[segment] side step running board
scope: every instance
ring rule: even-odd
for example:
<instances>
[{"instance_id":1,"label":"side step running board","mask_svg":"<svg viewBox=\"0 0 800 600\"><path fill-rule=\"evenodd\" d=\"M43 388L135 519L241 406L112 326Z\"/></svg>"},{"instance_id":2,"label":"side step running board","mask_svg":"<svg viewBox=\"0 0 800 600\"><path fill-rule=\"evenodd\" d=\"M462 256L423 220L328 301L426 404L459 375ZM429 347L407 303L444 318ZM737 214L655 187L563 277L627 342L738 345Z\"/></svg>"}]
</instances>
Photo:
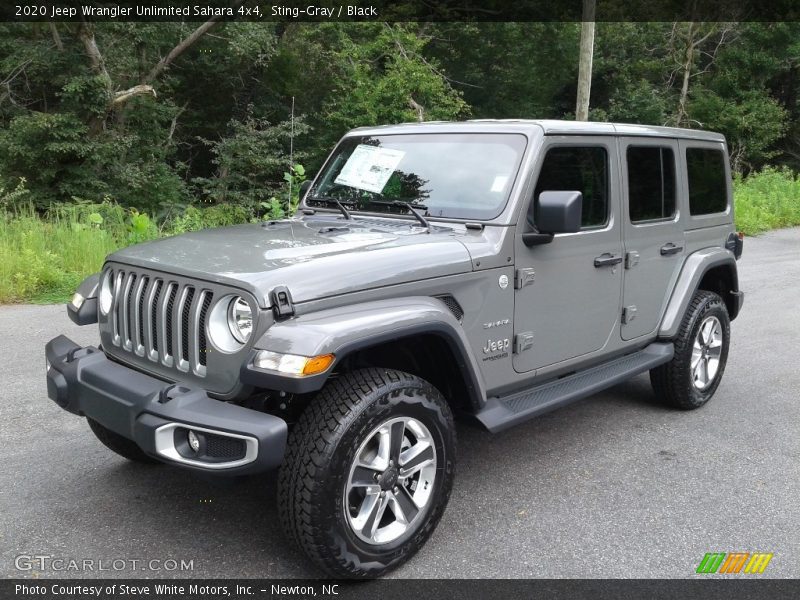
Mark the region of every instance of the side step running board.
<instances>
[{"instance_id":1,"label":"side step running board","mask_svg":"<svg viewBox=\"0 0 800 600\"><path fill-rule=\"evenodd\" d=\"M622 382L635 375L642 373L671 360L674 352L673 343L654 343L644 349L597 366L508 396L490 398L483 409L476 414L477 419L492 433L498 432L525 421L530 418L585 397Z\"/></svg>"}]
</instances>

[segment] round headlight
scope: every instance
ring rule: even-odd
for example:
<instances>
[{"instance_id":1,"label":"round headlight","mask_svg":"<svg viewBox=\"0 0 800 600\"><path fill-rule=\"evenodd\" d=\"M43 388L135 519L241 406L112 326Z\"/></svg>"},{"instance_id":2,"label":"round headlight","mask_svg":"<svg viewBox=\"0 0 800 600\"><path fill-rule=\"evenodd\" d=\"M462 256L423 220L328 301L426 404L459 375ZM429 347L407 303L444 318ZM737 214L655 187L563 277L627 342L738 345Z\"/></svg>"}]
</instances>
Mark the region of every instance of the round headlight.
<instances>
[{"instance_id":1,"label":"round headlight","mask_svg":"<svg viewBox=\"0 0 800 600\"><path fill-rule=\"evenodd\" d=\"M253 317L251 308L247 301L240 297L234 297L230 302L228 309L228 322L232 335L241 343L246 343L251 334L253 326Z\"/></svg>"},{"instance_id":2,"label":"round headlight","mask_svg":"<svg viewBox=\"0 0 800 600\"><path fill-rule=\"evenodd\" d=\"M103 315L107 315L111 309L113 298L113 276L112 271L108 270L103 273L101 278L98 302L100 310Z\"/></svg>"}]
</instances>

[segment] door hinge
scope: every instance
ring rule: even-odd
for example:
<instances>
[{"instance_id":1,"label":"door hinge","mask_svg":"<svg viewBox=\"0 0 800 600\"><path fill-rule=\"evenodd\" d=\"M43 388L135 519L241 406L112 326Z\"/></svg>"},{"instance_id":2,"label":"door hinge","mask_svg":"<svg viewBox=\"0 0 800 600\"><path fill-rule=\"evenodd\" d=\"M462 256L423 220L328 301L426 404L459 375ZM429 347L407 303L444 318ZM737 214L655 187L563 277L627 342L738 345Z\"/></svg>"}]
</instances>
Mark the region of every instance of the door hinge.
<instances>
[{"instance_id":1,"label":"door hinge","mask_svg":"<svg viewBox=\"0 0 800 600\"><path fill-rule=\"evenodd\" d=\"M640 256L637 251L631 251L626 253L625 262L625 268L630 269L637 265L638 265Z\"/></svg>"},{"instance_id":2,"label":"door hinge","mask_svg":"<svg viewBox=\"0 0 800 600\"><path fill-rule=\"evenodd\" d=\"M286 285L274 287L270 293L270 298L274 314L276 319L281 319L293 316L295 313L290 291Z\"/></svg>"},{"instance_id":3,"label":"door hinge","mask_svg":"<svg viewBox=\"0 0 800 600\"><path fill-rule=\"evenodd\" d=\"M515 289L519 290L529 284L533 284L535 277L535 272L533 268L521 268L516 270L515 275Z\"/></svg>"},{"instance_id":4,"label":"door hinge","mask_svg":"<svg viewBox=\"0 0 800 600\"><path fill-rule=\"evenodd\" d=\"M523 333L516 334L514 340L514 354L520 354L525 351L533 347L534 336L532 332L521 332Z\"/></svg>"},{"instance_id":5,"label":"door hinge","mask_svg":"<svg viewBox=\"0 0 800 600\"><path fill-rule=\"evenodd\" d=\"M637 307L635 305L631 305L623 308L622 315L622 323L627 324L631 322L635 319L637 311Z\"/></svg>"}]
</instances>

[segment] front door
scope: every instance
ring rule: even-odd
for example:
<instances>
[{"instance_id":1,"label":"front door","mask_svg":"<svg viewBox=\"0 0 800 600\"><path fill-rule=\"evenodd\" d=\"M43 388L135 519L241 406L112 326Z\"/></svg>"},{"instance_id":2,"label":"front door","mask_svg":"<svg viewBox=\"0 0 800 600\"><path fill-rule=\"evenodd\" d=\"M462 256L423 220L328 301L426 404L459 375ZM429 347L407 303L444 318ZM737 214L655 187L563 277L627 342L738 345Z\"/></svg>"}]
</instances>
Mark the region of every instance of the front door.
<instances>
[{"instance_id":1,"label":"front door","mask_svg":"<svg viewBox=\"0 0 800 600\"><path fill-rule=\"evenodd\" d=\"M616 144L614 138L564 136L545 137L532 201L543 191L580 191L583 195L582 228L578 233L556 234L551 243L528 247L523 243L521 235L535 225L535 201L531 203L517 230L515 249L517 275L514 317L515 339L514 367L517 372L527 372L596 352L605 347L612 335L619 317L622 274L621 228L618 216L620 204L616 175L619 171Z\"/></svg>"},{"instance_id":2,"label":"front door","mask_svg":"<svg viewBox=\"0 0 800 600\"><path fill-rule=\"evenodd\" d=\"M625 257L623 304L621 335L623 340L630 340L653 332L658 325L667 301L667 290L672 289L680 270L685 253L685 244L678 199L678 146L675 140L650 138L620 138L620 153L622 161L624 241Z\"/></svg>"}]
</instances>

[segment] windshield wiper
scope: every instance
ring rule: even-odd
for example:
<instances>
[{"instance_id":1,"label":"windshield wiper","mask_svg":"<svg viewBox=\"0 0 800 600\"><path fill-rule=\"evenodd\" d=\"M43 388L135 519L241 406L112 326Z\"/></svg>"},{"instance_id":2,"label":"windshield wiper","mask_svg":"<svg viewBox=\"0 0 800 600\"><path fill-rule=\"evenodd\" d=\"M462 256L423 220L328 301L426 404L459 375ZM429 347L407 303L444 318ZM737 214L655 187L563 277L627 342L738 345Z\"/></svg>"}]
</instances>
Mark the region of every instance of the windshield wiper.
<instances>
[{"instance_id":1,"label":"windshield wiper","mask_svg":"<svg viewBox=\"0 0 800 600\"><path fill-rule=\"evenodd\" d=\"M311 197L313 198L308 198L308 200L326 203L327 204L334 204L340 210L343 215L345 219L349 220L353 219L350 213L345 206L339 199L332 197Z\"/></svg>"},{"instance_id":2,"label":"windshield wiper","mask_svg":"<svg viewBox=\"0 0 800 600\"><path fill-rule=\"evenodd\" d=\"M411 212L416 219L425 227L428 233L431 233L431 226L429 222L418 209L427 210L427 206L420 204L416 204L412 205L411 203L399 200L387 201L370 200L369 204L404 208Z\"/></svg>"}]
</instances>

